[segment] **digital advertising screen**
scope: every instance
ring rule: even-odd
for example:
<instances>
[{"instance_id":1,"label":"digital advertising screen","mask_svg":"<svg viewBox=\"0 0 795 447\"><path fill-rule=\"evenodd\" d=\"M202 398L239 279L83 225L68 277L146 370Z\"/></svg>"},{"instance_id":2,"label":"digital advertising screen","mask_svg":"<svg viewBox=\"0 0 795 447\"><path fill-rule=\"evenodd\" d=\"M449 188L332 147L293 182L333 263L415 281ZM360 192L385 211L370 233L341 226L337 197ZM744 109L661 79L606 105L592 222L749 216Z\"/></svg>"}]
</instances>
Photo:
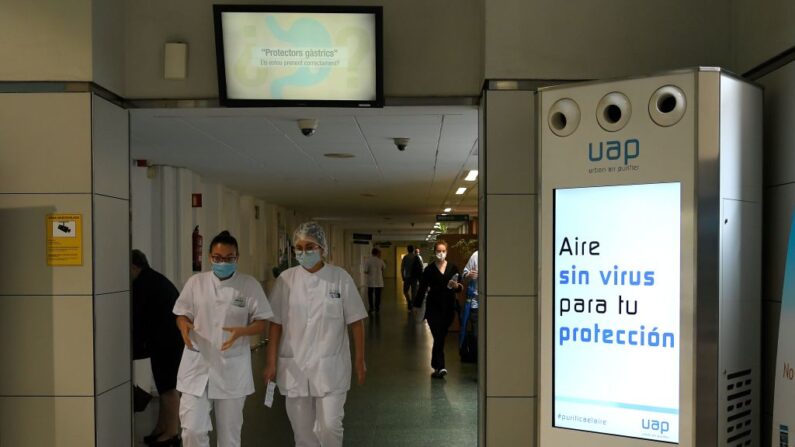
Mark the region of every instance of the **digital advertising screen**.
<instances>
[{"instance_id":1,"label":"digital advertising screen","mask_svg":"<svg viewBox=\"0 0 795 447\"><path fill-rule=\"evenodd\" d=\"M229 105L323 105L322 102L336 102L329 105L368 106L381 106L383 102L381 71L381 8L373 7L226 6L215 5L216 44L219 68L219 86L222 102Z\"/></svg>"},{"instance_id":2,"label":"digital advertising screen","mask_svg":"<svg viewBox=\"0 0 795 447\"><path fill-rule=\"evenodd\" d=\"M680 183L652 184L586 187L554 190L554 248L553 423L555 427L673 443L679 443L680 301Z\"/></svg>"}]
</instances>

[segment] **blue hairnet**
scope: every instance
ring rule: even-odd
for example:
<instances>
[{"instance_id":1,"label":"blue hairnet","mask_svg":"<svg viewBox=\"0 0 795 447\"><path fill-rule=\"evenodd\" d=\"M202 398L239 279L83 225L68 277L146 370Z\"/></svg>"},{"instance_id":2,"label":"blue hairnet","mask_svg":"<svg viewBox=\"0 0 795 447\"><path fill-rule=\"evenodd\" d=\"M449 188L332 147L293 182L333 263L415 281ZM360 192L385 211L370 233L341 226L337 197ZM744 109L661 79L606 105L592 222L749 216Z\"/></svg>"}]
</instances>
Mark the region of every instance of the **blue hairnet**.
<instances>
[{"instance_id":1,"label":"blue hairnet","mask_svg":"<svg viewBox=\"0 0 795 447\"><path fill-rule=\"evenodd\" d=\"M300 240L309 240L314 242L322 248L324 256L328 254L328 248L326 236L324 230L317 222L309 221L310 222L305 222L299 225L294 232L292 240L294 245Z\"/></svg>"}]
</instances>

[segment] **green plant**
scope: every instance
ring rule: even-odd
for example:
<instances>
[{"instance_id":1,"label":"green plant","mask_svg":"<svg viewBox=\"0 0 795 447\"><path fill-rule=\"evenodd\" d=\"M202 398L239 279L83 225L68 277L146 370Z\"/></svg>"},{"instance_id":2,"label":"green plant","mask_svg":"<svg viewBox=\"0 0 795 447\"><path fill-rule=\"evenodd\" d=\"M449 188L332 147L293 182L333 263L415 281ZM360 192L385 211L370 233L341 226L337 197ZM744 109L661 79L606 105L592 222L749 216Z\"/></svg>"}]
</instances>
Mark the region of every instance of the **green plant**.
<instances>
[{"instance_id":1,"label":"green plant","mask_svg":"<svg viewBox=\"0 0 795 447\"><path fill-rule=\"evenodd\" d=\"M461 239L451 247L458 250L462 255L464 260L468 260L473 253L478 249L478 239Z\"/></svg>"}]
</instances>

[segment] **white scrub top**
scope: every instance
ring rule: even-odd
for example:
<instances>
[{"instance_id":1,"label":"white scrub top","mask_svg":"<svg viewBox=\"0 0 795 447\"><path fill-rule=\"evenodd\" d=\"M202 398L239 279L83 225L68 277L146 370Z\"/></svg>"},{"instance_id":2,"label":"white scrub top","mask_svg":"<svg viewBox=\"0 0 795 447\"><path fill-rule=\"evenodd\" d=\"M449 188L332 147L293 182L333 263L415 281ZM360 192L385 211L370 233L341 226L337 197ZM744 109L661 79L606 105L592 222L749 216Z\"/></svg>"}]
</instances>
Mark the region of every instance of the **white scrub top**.
<instances>
[{"instance_id":1,"label":"white scrub top","mask_svg":"<svg viewBox=\"0 0 795 447\"><path fill-rule=\"evenodd\" d=\"M364 271L366 275L366 283L367 287L384 287L383 273L386 266L383 260L375 256L370 256L365 262L364 267Z\"/></svg>"},{"instance_id":2,"label":"white scrub top","mask_svg":"<svg viewBox=\"0 0 795 447\"><path fill-rule=\"evenodd\" d=\"M277 383L281 393L289 397L321 396L350 390L352 367L347 325L367 317L367 312L352 277L340 267L327 264L318 271L312 274L299 265L284 271L277 279L271 294L271 298L274 314L272 321L283 326L277 370Z\"/></svg>"},{"instance_id":3,"label":"white scrub top","mask_svg":"<svg viewBox=\"0 0 795 447\"><path fill-rule=\"evenodd\" d=\"M185 316L193 321L194 328L190 335L193 345L199 352L192 351L185 347L179 368L177 380L177 391L202 397L206 386L209 399L225 399L242 397L254 393L249 337L240 337L227 351L220 351L224 341L230 337L230 333L222 330L223 327L246 327L256 320L264 320L272 317L273 313L261 285L252 276L236 273L229 279L220 281L212 271L194 275L188 280L176 302L172 313Z\"/></svg>"}]
</instances>

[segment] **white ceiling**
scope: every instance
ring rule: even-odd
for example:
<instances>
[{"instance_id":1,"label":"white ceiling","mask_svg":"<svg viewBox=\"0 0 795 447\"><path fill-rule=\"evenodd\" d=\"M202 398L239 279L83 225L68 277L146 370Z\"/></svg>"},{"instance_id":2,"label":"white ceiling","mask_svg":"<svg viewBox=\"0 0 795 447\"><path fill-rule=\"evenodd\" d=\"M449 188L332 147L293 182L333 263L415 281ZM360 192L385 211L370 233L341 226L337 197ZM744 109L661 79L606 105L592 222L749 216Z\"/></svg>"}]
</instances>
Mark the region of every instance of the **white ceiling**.
<instances>
[{"instance_id":1,"label":"white ceiling","mask_svg":"<svg viewBox=\"0 0 795 447\"><path fill-rule=\"evenodd\" d=\"M477 214L477 183L462 180L471 169L477 169L477 106L415 106L377 109L275 108L240 109L208 108L176 109L131 109L131 154L134 159L146 159L152 164L185 167L207 178L273 203L297 210L316 219L334 221L347 229L380 232L382 238L422 238L445 207L452 207L455 214ZM297 119L316 118L319 124L316 134L309 137L301 135ZM411 138L406 151L398 151L393 141L395 137ZM323 156L327 153L351 153L355 158L333 159ZM469 188L463 196L453 194L460 185Z\"/></svg>"}]
</instances>

